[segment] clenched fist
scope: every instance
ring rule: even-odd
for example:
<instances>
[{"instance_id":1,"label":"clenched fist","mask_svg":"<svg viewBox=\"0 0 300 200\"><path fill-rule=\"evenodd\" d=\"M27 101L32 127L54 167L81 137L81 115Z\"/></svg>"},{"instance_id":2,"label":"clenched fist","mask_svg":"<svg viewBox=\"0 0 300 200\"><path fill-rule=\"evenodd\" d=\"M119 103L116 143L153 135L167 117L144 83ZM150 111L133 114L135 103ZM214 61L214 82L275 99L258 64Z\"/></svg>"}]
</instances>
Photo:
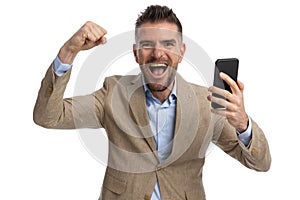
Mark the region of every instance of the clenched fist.
<instances>
[{"instance_id":1,"label":"clenched fist","mask_svg":"<svg viewBox=\"0 0 300 200\"><path fill-rule=\"evenodd\" d=\"M103 44L106 42L106 38L104 37L107 32L104 28L92 22L88 21L62 46L59 52L58 56L62 63L68 64L72 64L72 63L78 52L83 50L87 50L99 45L99 44Z\"/></svg>"}]
</instances>

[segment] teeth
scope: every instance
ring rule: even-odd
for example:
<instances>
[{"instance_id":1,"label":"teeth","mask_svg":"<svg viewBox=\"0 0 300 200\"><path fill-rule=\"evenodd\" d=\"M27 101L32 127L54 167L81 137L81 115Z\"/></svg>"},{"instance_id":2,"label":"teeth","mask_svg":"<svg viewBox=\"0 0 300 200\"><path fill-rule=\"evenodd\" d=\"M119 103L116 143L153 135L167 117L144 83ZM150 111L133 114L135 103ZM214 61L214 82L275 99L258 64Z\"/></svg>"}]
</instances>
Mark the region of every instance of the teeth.
<instances>
[{"instance_id":1,"label":"teeth","mask_svg":"<svg viewBox=\"0 0 300 200\"><path fill-rule=\"evenodd\" d=\"M168 65L164 64L153 64L149 67L166 67Z\"/></svg>"},{"instance_id":2,"label":"teeth","mask_svg":"<svg viewBox=\"0 0 300 200\"><path fill-rule=\"evenodd\" d=\"M168 66L165 64L154 64L150 66L149 67L150 71L153 73L156 71L156 73L160 73L158 72L162 73L166 71L164 70L166 70ZM157 71L158 70L163 70L161 71Z\"/></svg>"}]
</instances>

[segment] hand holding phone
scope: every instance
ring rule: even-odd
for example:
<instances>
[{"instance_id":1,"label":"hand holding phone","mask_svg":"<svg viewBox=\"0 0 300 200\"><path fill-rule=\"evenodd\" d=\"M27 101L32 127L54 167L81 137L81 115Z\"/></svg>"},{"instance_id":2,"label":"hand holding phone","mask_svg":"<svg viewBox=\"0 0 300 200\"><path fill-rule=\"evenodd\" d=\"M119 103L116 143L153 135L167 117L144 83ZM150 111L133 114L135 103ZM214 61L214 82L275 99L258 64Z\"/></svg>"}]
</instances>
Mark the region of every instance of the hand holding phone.
<instances>
[{"instance_id":1,"label":"hand holding phone","mask_svg":"<svg viewBox=\"0 0 300 200\"><path fill-rule=\"evenodd\" d=\"M220 59L216 60L215 65L214 77L214 81L213 85L216 87L227 90L228 91L231 93L232 93L230 86L224 81L222 80L220 76L220 72L222 72L228 75L236 82L237 82L238 70L239 60L236 58L228 58L224 59ZM219 108L224 109L224 106L218 104L214 102L212 102L211 105L214 108ZM224 97L220 95L214 93L212 94L214 97L223 98L224 100Z\"/></svg>"}]
</instances>

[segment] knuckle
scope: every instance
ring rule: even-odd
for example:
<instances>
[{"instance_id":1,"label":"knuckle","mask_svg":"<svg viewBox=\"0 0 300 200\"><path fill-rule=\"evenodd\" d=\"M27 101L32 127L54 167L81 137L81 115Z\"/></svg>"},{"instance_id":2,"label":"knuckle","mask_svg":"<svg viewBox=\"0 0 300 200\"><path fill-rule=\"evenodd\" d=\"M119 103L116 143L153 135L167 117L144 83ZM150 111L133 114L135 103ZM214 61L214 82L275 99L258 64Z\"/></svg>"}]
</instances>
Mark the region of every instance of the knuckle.
<instances>
[{"instance_id":1,"label":"knuckle","mask_svg":"<svg viewBox=\"0 0 300 200\"><path fill-rule=\"evenodd\" d=\"M235 105L233 105L232 108L233 113L237 113L236 112L238 109L239 108Z\"/></svg>"},{"instance_id":2,"label":"knuckle","mask_svg":"<svg viewBox=\"0 0 300 200\"><path fill-rule=\"evenodd\" d=\"M105 35L107 32L107 30L101 27L102 29L102 31Z\"/></svg>"},{"instance_id":3,"label":"knuckle","mask_svg":"<svg viewBox=\"0 0 300 200\"><path fill-rule=\"evenodd\" d=\"M86 24L80 29L82 30L80 30L82 34L87 34L89 32L89 28Z\"/></svg>"},{"instance_id":4,"label":"knuckle","mask_svg":"<svg viewBox=\"0 0 300 200\"><path fill-rule=\"evenodd\" d=\"M231 119L232 117L232 113L230 112L226 112L226 117L227 119Z\"/></svg>"},{"instance_id":5,"label":"knuckle","mask_svg":"<svg viewBox=\"0 0 300 200\"><path fill-rule=\"evenodd\" d=\"M227 116L231 119L234 119L235 117L235 113L234 112L230 112L228 115L230 116Z\"/></svg>"},{"instance_id":6,"label":"knuckle","mask_svg":"<svg viewBox=\"0 0 300 200\"><path fill-rule=\"evenodd\" d=\"M92 23L91 21L86 21L85 25L89 26L93 24Z\"/></svg>"},{"instance_id":7,"label":"knuckle","mask_svg":"<svg viewBox=\"0 0 300 200\"><path fill-rule=\"evenodd\" d=\"M88 21L84 24L83 28L84 30L89 31L90 31L93 26L93 22L89 21Z\"/></svg>"},{"instance_id":8,"label":"knuckle","mask_svg":"<svg viewBox=\"0 0 300 200\"><path fill-rule=\"evenodd\" d=\"M242 105L242 102L238 97L237 101L237 105L240 106Z\"/></svg>"},{"instance_id":9,"label":"knuckle","mask_svg":"<svg viewBox=\"0 0 300 200\"><path fill-rule=\"evenodd\" d=\"M224 95L227 99L231 94L229 91L225 90Z\"/></svg>"}]
</instances>

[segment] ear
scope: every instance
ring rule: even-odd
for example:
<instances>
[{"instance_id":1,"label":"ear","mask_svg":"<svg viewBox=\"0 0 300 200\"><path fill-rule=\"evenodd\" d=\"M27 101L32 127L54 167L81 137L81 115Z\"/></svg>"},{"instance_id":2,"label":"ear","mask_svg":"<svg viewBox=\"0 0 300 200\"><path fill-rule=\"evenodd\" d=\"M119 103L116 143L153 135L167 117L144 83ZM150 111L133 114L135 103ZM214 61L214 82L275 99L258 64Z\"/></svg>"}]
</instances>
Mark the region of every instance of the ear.
<instances>
[{"instance_id":1,"label":"ear","mask_svg":"<svg viewBox=\"0 0 300 200\"><path fill-rule=\"evenodd\" d=\"M136 48L136 44L133 44L133 52L135 59L135 60L139 65L138 58L138 53Z\"/></svg>"},{"instance_id":2,"label":"ear","mask_svg":"<svg viewBox=\"0 0 300 200\"><path fill-rule=\"evenodd\" d=\"M179 63L181 63L181 61L182 61L186 50L186 46L184 42L181 46L180 51Z\"/></svg>"}]
</instances>

